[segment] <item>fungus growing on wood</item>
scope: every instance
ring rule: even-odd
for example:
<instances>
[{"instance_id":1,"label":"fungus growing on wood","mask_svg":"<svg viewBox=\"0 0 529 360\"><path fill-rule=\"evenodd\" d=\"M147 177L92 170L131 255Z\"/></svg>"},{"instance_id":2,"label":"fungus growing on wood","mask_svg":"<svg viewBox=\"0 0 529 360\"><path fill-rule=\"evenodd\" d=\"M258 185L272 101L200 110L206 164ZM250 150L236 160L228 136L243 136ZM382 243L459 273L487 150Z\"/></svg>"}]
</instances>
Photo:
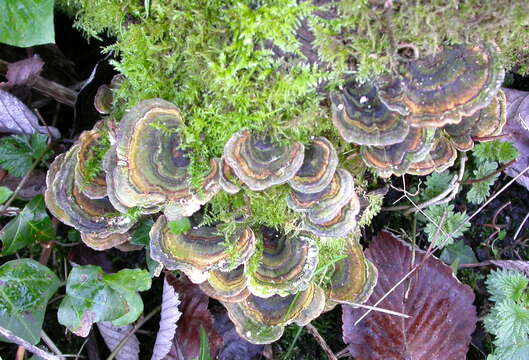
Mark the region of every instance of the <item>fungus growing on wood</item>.
<instances>
[{"instance_id":1,"label":"fungus growing on wood","mask_svg":"<svg viewBox=\"0 0 529 360\"><path fill-rule=\"evenodd\" d=\"M294 177L302 165L304 156L304 148L302 144L297 142L287 145L280 144L271 140L270 137L251 133L249 130L244 129L236 133L229 139L224 148L224 159L236 175L250 190L257 191L263 190L271 186L285 183Z\"/></svg>"},{"instance_id":2,"label":"fungus growing on wood","mask_svg":"<svg viewBox=\"0 0 529 360\"><path fill-rule=\"evenodd\" d=\"M116 144L107 154L104 166L107 173L107 184L109 188L109 196L117 208L121 211L132 208L138 208L141 213L152 213L163 209L167 217L172 220L191 215L218 190L218 186L213 186L212 181L218 181L218 176L214 175L207 179L204 185L206 197L201 199L191 187L188 171L189 160L186 151L181 148L180 138L178 134L182 121L179 110L172 104L160 99L151 99L142 101L128 112L120 121L116 137ZM218 169L214 165L211 172L216 174Z\"/></svg>"},{"instance_id":3,"label":"fungus growing on wood","mask_svg":"<svg viewBox=\"0 0 529 360\"><path fill-rule=\"evenodd\" d=\"M407 119L399 113L391 110L383 103L379 99L376 88L371 84L367 83L361 85L355 82L351 81L344 85L342 90L331 94L333 121L334 125L346 141L360 145L368 145L379 146L390 145L402 142L409 132L409 127Z\"/></svg>"},{"instance_id":4,"label":"fungus growing on wood","mask_svg":"<svg viewBox=\"0 0 529 360\"><path fill-rule=\"evenodd\" d=\"M248 287L251 293L257 296L264 297L269 297L277 294L283 296L296 293L307 288L314 274L318 260L318 249L314 240L305 236L297 236L293 237L276 235L264 237L264 248L262 254L255 255L260 257L256 263L255 268L249 267L246 272L248 279Z\"/></svg>"},{"instance_id":5,"label":"fungus growing on wood","mask_svg":"<svg viewBox=\"0 0 529 360\"><path fill-rule=\"evenodd\" d=\"M177 235L169 229L166 216L161 215L150 230L150 243L151 257L171 270L181 270L195 283L201 283L208 279L210 270L228 271L247 261L255 250L255 237L253 231L249 228L245 228L234 234L232 238L228 239L215 227L193 227L189 231ZM228 250L228 246L234 249L235 256Z\"/></svg>"},{"instance_id":6,"label":"fungus growing on wood","mask_svg":"<svg viewBox=\"0 0 529 360\"><path fill-rule=\"evenodd\" d=\"M338 158L336 150L329 140L323 137L319 137L312 140L309 147L305 149L304 159L301 167L295 175L289 182L290 186L297 191L307 193L316 193L321 191L327 187L331 181L338 165Z\"/></svg>"},{"instance_id":7,"label":"fungus growing on wood","mask_svg":"<svg viewBox=\"0 0 529 360\"><path fill-rule=\"evenodd\" d=\"M448 125L443 128L456 148L461 151L466 151L471 150L474 146L474 142L473 137L486 137L495 136L501 134L503 127L507 121L506 112L506 97L504 92L500 89L495 97L489 105L470 116L464 117L460 123L455 125Z\"/></svg>"},{"instance_id":8,"label":"fungus growing on wood","mask_svg":"<svg viewBox=\"0 0 529 360\"><path fill-rule=\"evenodd\" d=\"M46 180L47 186L45 197L46 204L51 213L62 222L73 227L82 233L87 241L87 245L99 250L106 249L127 241L127 237L118 234L124 234L133 226L134 221L124 215L117 213L108 198L92 199L86 196L75 182L75 171L79 150L79 145L74 145L68 152L57 156L49 169Z\"/></svg>"},{"instance_id":9,"label":"fungus growing on wood","mask_svg":"<svg viewBox=\"0 0 529 360\"><path fill-rule=\"evenodd\" d=\"M226 192L230 194L237 194L240 190L240 181L236 177L232 169L226 162L223 158L215 160L219 163L220 170L219 179L219 184L222 189Z\"/></svg>"},{"instance_id":10,"label":"fungus growing on wood","mask_svg":"<svg viewBox=\"0 0 529 360\"><path fill-rule=\"evenodd\" d=\"M463 116L471 116L477 111L487 106L496 94L503 80L505 74L498 57L498 48L492 43L487 42L479 44L466 44L447 46L441 49L436 54L420 58L415 61L402 62L399 67L401 77L389 83L382 81L378 88L378 93L381 100L392 110L408 116L408 121L412 127L429 127L438 128L450 124L459 124Z\"/></svg>"},{"instance_id":11,"label":"fungus growing on wood","mask_svg":"<svg viewBox=\"0 0 529 360\"><path fill-rule=\"evenodd\" d=\"M240 302L250 295L250 291L247 287L247 278L245 274L244 265L239 265L238 267L230 271L222 271L218 270L210 271L208 279L199 285L202 290L209 296L223 302Z\"/></svg>"},{"instance_id":12,"label":"fungus growing on wood","mask_svg":"<svg viewBox=\"0 0 529 360\"><path fill-rule=\"evenodd\" d=\"M99 86L94 99L94 106L100 114L108 114L111 112L112 108L113 96L112 91L109 85L105 84Z\"/></svg>"},{"instance_id":13,"label":"fungus growing on wood","mask_svg":"<svg viewBox=\"0 0 529 360\"><path fill-rule=\"evenodd\" d=\"M236 330L240 336L250 342L257 344L265 344L273 342L280 338L286 325L293 323L303 326L307 324L320 315L324 308L325 304L325 296L323 290L315 284L311 284L307 289L296 294L290 295L284 297L277 295L271 297L263 298L253 295L248 296L245 300L237 303L222 303L228 311L228 315L235 325Z\"/></svg>"},{"instance_id":14,"label":"fungus growing on wood","mask_svg":"<svg viewBox=\"0 0 529 360\"><path fill-rule=\"evenodd\" d=\"M437 172L441 172L452 166L454 164L457 157L457 151L452 144L444 135L440 134L434 139L432 148L423 160L411 163L407 171L408 174L417 175L428 175L435 171Z\"/></svg>"}]
</instances>

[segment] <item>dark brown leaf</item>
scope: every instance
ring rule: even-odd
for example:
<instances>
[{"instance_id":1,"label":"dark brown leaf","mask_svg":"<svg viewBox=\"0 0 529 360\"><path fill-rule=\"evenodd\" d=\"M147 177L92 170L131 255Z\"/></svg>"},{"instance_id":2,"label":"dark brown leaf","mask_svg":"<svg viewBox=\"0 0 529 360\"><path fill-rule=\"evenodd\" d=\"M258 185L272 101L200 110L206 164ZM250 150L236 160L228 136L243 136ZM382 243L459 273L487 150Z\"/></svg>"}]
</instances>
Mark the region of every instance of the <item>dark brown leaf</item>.
<instances>
[{"instance_id":1,"label":"dark brown leaf","mask_svg":"<svg viewBox=\"0 0 529 360\"><path fill-rule=\"evenodd\" d=\"M46 185L46 172L35 168L32 172L30 176L22 188L18 191L17 196L19 199L27 201L30 200L36 196L44 193ZM0 186L8 187L11 191L15 191L19 184L22 178L13 176L9 174L4 177L0 180Z\"/></svg>"},{"instance_id":2,"label":"dark brown leaf","mask_svg":"<svg viewBox=\"0 0 529 360\"><path fill-rule=\"evenodd\" d=\"M504 171L508 176L515 177L529 165L529 92L503 88L507 98L507 121L502 133L511 135L504 140L512 142L517 149L519 154L515 162ZM517 179L517 182L529 189L529 173L526 173Z\"/></svg>"},{"instance_id":3,"label":"dark brown leaf","mask_svg":"<svg viewBox=\"0 0 529 360\"><path fill-rule=\"evenodd\" d=\"M110 350L113 351L125 336L133 329L133 325L130 324L125 326L115 326L110 322L98 322L97 326L102 337L105 343ZM117 353L116 358L118 360L138 360L140 351L139 346L139 341L135 334L132 334L121 350Z\"/></svg>"},{"instance_id":4,"label":"dark brown leaf","mask_svg":"<svg viewBox=\"0 0 529 360\"><path fill-rule=\"evenodd\" d=\"M0 89L2 89L10 92L14 95L20 98L25 98L29 93L31 88L37 79L42 70L44 63L38 54L36 54L29 58L9 64L8 67L6 77L8 81L6 82L0 83Z\"/></svg>"},{"instance_id":5,"label":"dark brown leaf","mask_svg":"<svg viewBox=\"0 0 529 360\"><path fill-rule=\"evenodd\" d=\"M462 284L453 276L451 268L435 258L429 258L420 269L410 277L411 284L407 300L405 297L409 282L405 281L377 306L409 315L408 319L380 312L373 311L355 327L354 322L368 310L343 305L343 336L350 352L356 359L369 360L464 360L477 321L476 310L473 305L474 295L470 287ZM374 263L379 272L379 279L372 296L365 305L373 305L409 272L411 268L412 251L410 246L388 232L382 231L374 240L365 254ZM420 264L424 257L424 252L417 249L415 263Z\"/></svg>"},{"instance_id":6,"label":"dark brown leaf","mask_svg":"<svg viewBox=\"0 0 529 360\"><path fill-rule=\"evenodd\" d=\"M229 318L226 311L223 312L215 316L215 327L217 332L222 335L224 344L218 356L218 360L248 360L256 358L264 351L264 345L255 345L241 338L237 333L233 324Z\"/></svg>"},{"instance_id":7,"label":"dark brown leaf","mask_svg":"<svg viewBox=\"0 0 529 360\"><path fill-rule=\"evenodd\" d=\"M190 360L199 356L200 344L200 338L199 336L200 328L203 327L208 337L211 356L214 360L223 344L223 339L217 332L214 327L214 319L208 308L209 297L202 292L198 286L192 283L183 275L178 278L167 272L166 277L167 282L172 285L181 298L180 307L182 315L177 325L176 334L173 346L165 359L170 360Z\"/></svg>"},{"instance_id":8,"label":"dark brown leaf","mask_svg":"<svg viewBox=\"0 0 529 360\"><path fill-rule=\"evenodd\" d=\"M71 249L68 255L68 260L72 263L76 265L94 265L99 266L103 269L105 273L112 273L117 272L110 258L106 252L98 251L92 249L88 247L82 242Z\"/></svg>"}]
</instances>

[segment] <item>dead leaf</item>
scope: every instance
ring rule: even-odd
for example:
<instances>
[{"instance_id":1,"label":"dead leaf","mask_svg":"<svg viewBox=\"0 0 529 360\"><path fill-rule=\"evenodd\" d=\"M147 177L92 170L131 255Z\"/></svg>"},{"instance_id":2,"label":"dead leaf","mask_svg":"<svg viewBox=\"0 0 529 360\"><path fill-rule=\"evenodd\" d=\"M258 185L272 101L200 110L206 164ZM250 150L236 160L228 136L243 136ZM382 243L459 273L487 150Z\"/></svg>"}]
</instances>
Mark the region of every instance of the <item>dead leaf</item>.
<instances>
[{"instance_id":1,"label":"dead leaf","mask_svg":"<svg viewBox=\"0 0 529 360\"><path fill-rule=\"evenodd\" d=\"M68 259L70 263L74 266L81 265L94 265L99 266L103 269L105 273L115 273L116 270L109 256L106 252L93 250L81 242L70 250L68 254Z\"/></svg>"},{"instance_id":2,"label":"dead leaf","mask_svg":"<svg viewBox=\"0 0 529 360\"><path fill-rule=\"evenodd\" d=\"M519 155L514 163L503 171L508 175L512 177L516 176L522 171L529 166L529 92L503 88L507 98L507 122L503 130L503 134L511 134L504 140L511 142L517 148ZM529 189L529 174L526 173L517 179L518 183Z\"/></svg>"},{"instance_id":3,"label":"dead leaf","mask_svg":"<svg viewBox=\"0 0 529 360\"><path fill-rule=\"evenodd\" d=\"M506 260L489 260L489 262L499 267L509 270L518 271L516 272L521 272L527 276L528 278L529 276L529 261Z\"/></svg>"},{"instance_id":4,"label":"dead leaf","mask_svg":"<svg viewBox=\"0 0 529 360\"><path fill-rule=\"evenodd\" d=\"M237 333L233 324L229 318L226 311L225 311L215 316L215 327L217 332L222 335L224 344L218 356L218 360L247 360L257 358L264 350L264 345L255 345L241 338Z\"/></svg>"},{"instance_id":5,"label":"dead leaf","mask_svg":"<svg viewBox=\"0 0 529 360\"><path fill-rule=\"evenodd\" d=\"M112 352L123 338L133 329L132 325L118 327L111 324L111 322L98 322L97 326L105 343ZM140 351L138 339L135 334L131 335L126 343L123 347L117 354L115 358L118 360L138 360Z\"/></svg>"},{"instance_id":6,"label":"dead leaf","mask_svg":"<svg viewBox=\"0 0 529 360\"><path fill-rule=\"evenodd\" d=\"M219 351L222 347L223 341L222 337L218 334L214 327L214 320L212 315L208 308L209 297L202 292L198 286L192 283L183 275L178 278L170 273L166 273L166 279L181 297L180 310L183 314L177 324L176 335L171 350L165 359L170 360L191 360L199 356L200 344L199 330L202 326L208 336L211 358L215 359Z\"/></svg>"},{"instance_id":7,"label":"dead leaf","mask_svg":"<svg viewBox=\"0 0 529 360\"><path fill-rule=\"evenodd\" d=\"M45 134L48 134L48 130L54 138L60 137L59 131L55 128L51 127L47 128L39 125L37 116L21 101L13 95L3 90L0 90L0 132L29 135L37 132Z\"/></svg>"},{"instance_id":8,"label":"dead leaf","mask_svg":"<svg viewBox=\"0 0 529 360\"><path fill-rule=\"evenodd\" d=\"M161 360L168 354L172 346L177 326L177 322L180 318L182 314L179 310L178 307L180 303L178 294L172 286L168 284L167 280L164 279L163 293L162 297L161 314L161 318L155 344L153 350L153 354L151 360Z\"/></svg>"},{"instance_id":9,"label":"dead leaf","mask_svg":"<svg viewBox=\"0 0 529 360\"><path fill-rule=\"evenodd\" d=\"M405 281L399 286L377 306L409 315L408 319L380 312L373 311L355 327L354 322L368 310L343 305L343 337L348 346L349 351L356 359L369 360L409 360L465 360L471 338L477 322L476 310L473 305L474 295L470 287L462 284L454 277L451 268L431 256L416 273L411 276L411 285L407 300L405 297L409 282ZM373 305L409 272L411 268L412 251L409 245L388 232L382 231L373 241L365 253L378 269L379 279L372 296L365 305ZM424 257L425 252L417 249L415 263L420 264Z\"/></svg>"},{"instance_id":10,"label":"dead leaf","mask_svg":"<svg viewBox=\"0 0 529 360\"><path fill-rule=\"evenodd\" d=\"M8 81L6 82L0 83L0 89L8 91L19 98L24 99L29 95L31 88L41 73L44 63L38 54L36 54L29 58L8 64L7 69L6 77Z\"/></svg>"},{"instance_id":11,"label":"dead leaf","mask_svg":"<svg viewBox=\"0 0 529 360\"><path fill-rule=\"evenodd\" d=\"M46 186L46 172L42 170L34 169L22 188L18 192L16 197L22 200L28 201L40 194L44 193ZM4 186L8 187L11 191L15 191L19 184L22 178L8 174L0 180L0 186Z\"/></svg>"}]
</instances>

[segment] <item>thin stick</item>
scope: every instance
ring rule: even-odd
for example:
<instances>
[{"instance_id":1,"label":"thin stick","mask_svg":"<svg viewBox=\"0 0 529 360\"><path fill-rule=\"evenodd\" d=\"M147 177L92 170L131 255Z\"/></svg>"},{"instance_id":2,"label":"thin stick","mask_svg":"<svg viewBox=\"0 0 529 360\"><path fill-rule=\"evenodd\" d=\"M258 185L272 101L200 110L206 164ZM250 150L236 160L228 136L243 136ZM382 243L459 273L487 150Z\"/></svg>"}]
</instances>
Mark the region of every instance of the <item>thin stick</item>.
<instances>
[{"instance_id":1,"label":"thin stick","mask_svg":"<svg viewBox=\"0 0 529 360\"><path fill-rule=\"evenodd\" d=\"M529 211L524 218L520 225L515 233L514 237L512 238L515 240L517 239L519 234L525 223L529 217Z\"/></svg>"},{"instance_id":2,"label":"thin stick","mask_svg":"<svg viewBox=\"0 0 529 360\"><path fill-rule=\"evenodd\" d=\"M313 325L309 323L309 324L305 325L305 327L309 333L313 336L323 350L327 356L329 360L337 360L336 356L334 354L328 345L318 331Z\"/></svg>"},{"instance_id":3,"label":"thin stick","mask_svg":"<svg viewBox=\"0 0 529 360\"><path fill-rule=\"evenodd\" d=\"M508 167L513 164L516 160L516 159L513 160L503 165L493 172L479 179L470 179L463 182L463 184L472 184L484 182L491 179L495 176L503 171Z\"/></svg>"},{"instance_id":4,"label":"thin stick","mask_svg":"<svg viewBox=\"0 0 529 360\"><path fill-rule=\"evenodd\" d=\"M374 311L385 313L405 318L410 318L410 316L406 314L390 310L387 309L374 306L364 305L366 304L351 303L352 306L368 309Z\"/></svg>"},{"instance_id":5,"label":"thin stick","mask_svg":"<svg viewBox=\"0 0 529 360\"><path fill-rule=\"evenodd\" d=\"M126 344L132 335L151 318L159 312L161 308L161 306L159 305L147 315L138 321L132 330L128 332L118 344L107 358L106 360L112 360L121 350Z\"/></svg>"},{"instance_id":6,"label":"thin stick","mask_svg":"<svg viewBox=\"0 0 529 360\"><path fill-rule=\"evenodd\" d=\"M64 359L62 352L61 352L49 336L42 330L41 331L41 338L46 344L60 359Z\"/></svg>"},{"instance_id":7,"label":"thin stick","mask_svg":"<svg viewBox=\"0 0 529 360\"><path fill-rule=\"evenodd\" d=\"M28 351L29 351L45 360L60 360L60 358L31 344L25 340L15 335L10 331L0 326L0 335L8 339L9 341L14 343L23 347Z\"/></svg>"}]
</instances>

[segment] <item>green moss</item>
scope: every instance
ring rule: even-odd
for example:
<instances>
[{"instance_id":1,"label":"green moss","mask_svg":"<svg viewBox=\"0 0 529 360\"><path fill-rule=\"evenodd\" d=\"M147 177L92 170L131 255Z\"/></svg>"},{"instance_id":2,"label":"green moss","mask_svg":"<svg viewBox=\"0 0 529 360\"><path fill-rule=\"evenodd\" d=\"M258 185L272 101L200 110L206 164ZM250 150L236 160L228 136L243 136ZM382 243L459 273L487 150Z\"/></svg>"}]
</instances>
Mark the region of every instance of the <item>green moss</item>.
<instances>
[{"instance_id":1,"label":"green moss","mask_svg":"<svg viewBox=\"0 0 529 360\"><path fill-rule=\"evenodd\" d=\"M92 181L104 170L102 165L104 156L110 147L110 142L108 132L104 131L101 131L101 136L98 141L97 145L92 148L92 156L86 161L83 176L85 182L88 183Z\"/></svg>"}]
</instances>

